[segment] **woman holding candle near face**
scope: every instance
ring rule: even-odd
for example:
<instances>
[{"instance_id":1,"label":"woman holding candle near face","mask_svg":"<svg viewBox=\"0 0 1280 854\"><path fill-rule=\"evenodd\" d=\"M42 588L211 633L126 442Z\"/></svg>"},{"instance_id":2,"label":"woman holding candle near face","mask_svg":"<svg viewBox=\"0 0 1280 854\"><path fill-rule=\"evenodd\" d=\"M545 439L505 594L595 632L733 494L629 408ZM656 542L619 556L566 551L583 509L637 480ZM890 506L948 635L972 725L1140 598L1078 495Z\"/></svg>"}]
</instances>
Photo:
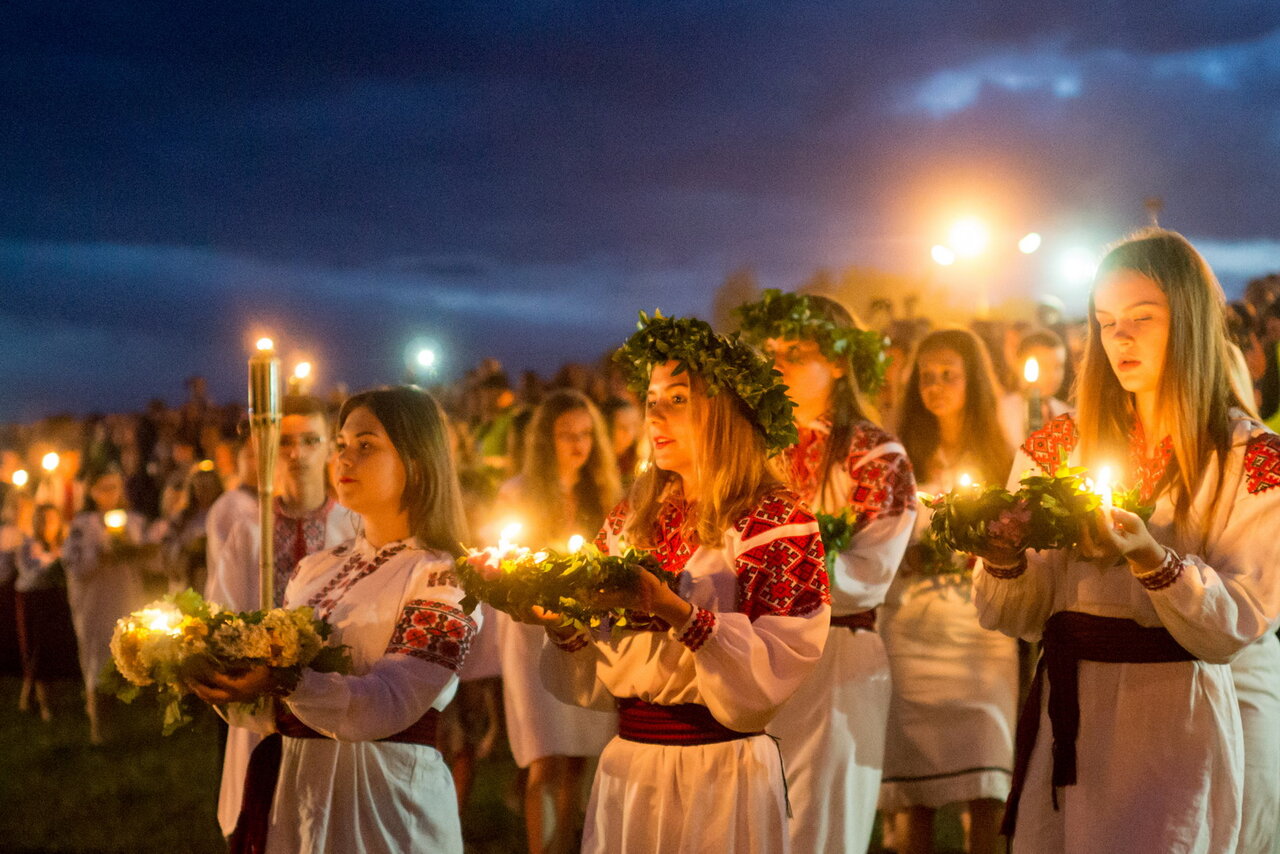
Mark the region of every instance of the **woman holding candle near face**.
<instances>
[{"instance_id":1,"label":"woman holding candle near face","mask_svg":"<svg viewBox=\"0 0 1280 854\"><path fill-rule=\"evenodd\" d=\"M80 667L86 690L86 711L89 719L91 743L102 744L101 701L97 693L97 682L104 665L110 658L109 645L117 619L145 605L148 597L144 587L137 546L142 545L145 519L125 509L124 480L119 468L109 466L88 478L85 508L71 522L63 554L68 586L67 594L77 641Z\"/></svg>"},{"instance_id":2,"label":"woman holding candle near face","mask_svg":"<svg viewBox=\"0 0 1280 854\"><path fill-rule=\"evenodd\" d=\"M979 626L966 556L936 556L920 541L908 548L906 558L887 595L883 632L891 666L892 686L881 805L886 811L903 813L901 852L931 851L935 809L954 802L967 804L969 815L969 852L996 852L1002 803L1008 793L1013 765L1013 735L1017 693L1017 652L1014 640ZM922 491L934 493L1003 480L1012 455L997 418L997 388L986 350L974 334L959 329L934 331L918 345L900 409L899 431ZM929 526L929 513L917 517L917 541Z\"/></svg>"},{"instance_id":3,"label":"woman holding candle near face","mask_svg":"<svg viewBox=\"0 0 1280 854\"><path fill-rule=\"evenodd\" d=\"M618 555L628 545L654 553L667 571L681 574L688 594L680 595L644 571L635 592L603 603L626 607L633 623L617 632L575 633L557 628L554 616L546 616L552 641L543 652L543 680L562 698L584 705L620 709L619 734L601 755L588 810L583 851L616 854L663 852L780 852L789 850L783 776L779 750L762 731L819 660L829 627L830 601L820 536L813 516L772 473L767 454L792 444L796 437L786 393L767 361L741 342L717 335L703 321L654 317L629 339L618 357L632 373L633 386L646 392L646 423L654 464L634 483L630 499L613 511L596 541L605 552Z\"/></svg>"},{"instance_id":4,"label":"woman holding candle near face","mask_svg":"<svg viewBox=\"0 0 1280 854\"><path fill-rule=\"evenodd\" d=\"M991 549L974 583L983 624L1015 636L1043 641L1044 657L1019 732L1019 776L1006 821L1015 852L1124 850L1128 852L1271 852L1280 805L1280 649L1273 633L1280 616L1280 541L1272 533L1280 505L1280 439L1261 425L1230 389L1222 291L1204 260L1182 236L1154 229L1120 243L1101 261L1091 298L1088 346L1077 389L1078 417L1063 416L1030 437L1015 461L1011 482L1029 468L1051 471L1064 451L1073 465L1112 468L1116 482L1138 489L1155 510L1149 522L1116 507L1100 511L1080 548L1040 553Z\"/></svg>"},{"instance_id":5,"label":"woman holding candle near face","mask_svg":"<svg viewBox=\"0 0 1280 854\"><path fill-rule=\"evenodd\" d=\"M546 690L540 679L539 660L544 634L538 626L514 622L504 614L497 617L501 653L505 718L513 756L519 767L528 769L524 792L524 814L530 854L572 851L581 825L581 803L586 757L597 757L618 729L616 715L564 703ZM562 389L552 392L535 410L528 430L521 474L503 485L499 493L495 518L504 525L513 515L523 526L517 539L525 546L564 550L572 535L591 536L620 497L617 469L600 414L585 396L574 390ZM545 816L547 801L552 807L550 823Z\"/></svg>"},{"instance_id":6,"label":"woman holding candle near face","mask_svg":"<svg viewBox=\"0 0 1280 854\"><path fill-rule=\"evenodd\" d=\"M793 810L790 826L792 851L817 853L863 851L871 839L882 773L890 690L889 662L876 627L876 613L901 562L916 519L916 486L903 445L868 418L860 393L878 388L883 345L879 335L859 330L846 308L823 296L766 291L762 300L739 309L744 334L763 343L788 388L800 440L784 452L790 483L811 509L834 515L848 509L856 513L849 543L835 558L831 577L832 623L820 664L776 717L769 731L780 738Z\"/></svg>"},{"instance_id":7,"label":"woman holding candle near face","mask_svg":"<svg viewBox=\"0 0 1280 854\"><path fill-rule=\"evenodd\" d=\"M210 673L191 687L212 703L243 701L271 692L279 697L272 713L256 716L232 712L231 722L281 736L265 738L251 759L240 823L230 841L235 851L296 852L462 852L462 840L453 781L433 741L437 713L453 698L461 665L478 625L458 607L463 597L454 573L454 558L465 536L461 502L441 410L429 395L413 387L364 392L347 400L341 412L334 470L339 500L360 517L362 530L353 541L303 558L285 590L284 607L310 606L335 628L331 641L350 646L354 671L349 675L305 671L297 685L278 685L264 666L238 677Z\"/></svg>"}]
</instances>

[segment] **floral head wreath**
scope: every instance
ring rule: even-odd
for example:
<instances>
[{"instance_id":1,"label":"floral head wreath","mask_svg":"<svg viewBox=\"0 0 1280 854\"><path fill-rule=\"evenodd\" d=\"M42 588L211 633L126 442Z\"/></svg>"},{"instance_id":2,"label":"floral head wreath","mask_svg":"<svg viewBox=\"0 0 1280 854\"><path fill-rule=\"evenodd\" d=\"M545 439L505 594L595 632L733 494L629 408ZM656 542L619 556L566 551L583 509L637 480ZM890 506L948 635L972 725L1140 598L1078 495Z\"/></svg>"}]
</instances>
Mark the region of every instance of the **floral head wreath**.
<instances>
[{"instance_id":1,"label":"floral head wreath","mask_svg":"<svg viewBox=\"0 0 1280 854\"><path fill-rule=\"evenodd\" d=\"M887 364L884 338L879 332L862 330L835 322L825 317L816 308L808 295L782 292L776 289L764 290L760 300L738 307L735 311L739 319L741 333L746 340L759 346L766 338L813 340L827 359L834 361L849 359L859 390L874 394L884 383Z\"/></svg>"},{"instance_id":2,"label":"floral head wreath","mask_svg":"<svg viewBox=\"0 0 1280 854\"><path fill-rule=\"evenodd\" d=\"M770 456L799 440L790 402L780 375L769 361L735 335L717 335L708 323L694 318L665 318L657 310L652 318L642 311L637 329L614 355L614 360L622 366L627 375L628 386L639 395L645 394L653 366L668 361L680 362L676 374L687 370L703 379L709 396L727 388L746 404L757 428L763 433Z\"/></svg>"}]
</instances>

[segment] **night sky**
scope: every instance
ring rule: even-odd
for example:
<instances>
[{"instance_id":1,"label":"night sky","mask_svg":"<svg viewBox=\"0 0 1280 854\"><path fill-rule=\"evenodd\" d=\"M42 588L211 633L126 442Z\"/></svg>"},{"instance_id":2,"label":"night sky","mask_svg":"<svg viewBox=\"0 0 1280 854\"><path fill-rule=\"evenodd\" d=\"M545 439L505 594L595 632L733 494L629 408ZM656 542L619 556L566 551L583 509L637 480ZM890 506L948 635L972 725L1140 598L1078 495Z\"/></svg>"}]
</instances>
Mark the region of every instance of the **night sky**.
<instances>
[{"instance_id":1,"label":"night sky","mask_svg":"<svg viewBox=\"0 0 1280 854\"><path fill-rule=\"evenodd\" d=\"M1280 2L897 3L520 3L362 2L81 3L43 0L5 5L0 25L0 421L58 413L139 409L153 395L180 402L184 377L202 372L220 401L243 395L245 353L258 331L271 331L287 358L304 352L316 361L321 385L340 379L353 388L399 379L411 340L434 338L453 377L487 354L549 375L563 360L592 360L628 333L640 308L706 315L718 284L733 270L751 266L764 286L795 287L821 266L862 265L919 277L953 217L976 210L1002 235L1041 231L1046 245L1022 270L1031 291L1079 299L1052 271L1068 245L1097 249L1145 221L1144 197L1163 197L1162 223L1183 232L1205 252L1231 295L1253 276L1280 269Z\"/></svg>"}]
</instances>

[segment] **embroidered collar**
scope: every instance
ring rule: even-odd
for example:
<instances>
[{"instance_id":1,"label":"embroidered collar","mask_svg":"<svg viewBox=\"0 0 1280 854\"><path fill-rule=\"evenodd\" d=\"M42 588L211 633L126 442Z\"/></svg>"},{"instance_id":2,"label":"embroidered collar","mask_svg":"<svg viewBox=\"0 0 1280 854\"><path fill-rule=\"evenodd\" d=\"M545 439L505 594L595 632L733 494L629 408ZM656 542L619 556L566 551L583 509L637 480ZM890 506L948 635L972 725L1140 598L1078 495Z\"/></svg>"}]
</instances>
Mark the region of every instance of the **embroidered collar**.
<instances>
[{"instance_id":1,"label":"embroidered collar","mask_svg":"<svg viewBox=\"0 0 1280 854\"><path fill-rule=\"evenodd\" d=\"M282 496L276 496L274 500L274 511L277 516L300 522L308 522L317 520L324 521L336 505L336 501L331 497L326 497L325 501L315 509L299 514L290 513L285 507Z\"/></svg>"},{"instance_id":2,"label":"embroidered collar","mask_svg":"<svg viewBox=\"0 0 1280 854\"><path fill-rule=\"evenodd\" d=\"M1130 470L1140 488L1140 498L1145 503L1149 503L1154 497L1167 471L1170 462L1173 458L1172 438L1168 434L1152 449L1149 456L1145 435L1140 421L1136 417L1130 435Z\"/></svg>"}]
</instances>

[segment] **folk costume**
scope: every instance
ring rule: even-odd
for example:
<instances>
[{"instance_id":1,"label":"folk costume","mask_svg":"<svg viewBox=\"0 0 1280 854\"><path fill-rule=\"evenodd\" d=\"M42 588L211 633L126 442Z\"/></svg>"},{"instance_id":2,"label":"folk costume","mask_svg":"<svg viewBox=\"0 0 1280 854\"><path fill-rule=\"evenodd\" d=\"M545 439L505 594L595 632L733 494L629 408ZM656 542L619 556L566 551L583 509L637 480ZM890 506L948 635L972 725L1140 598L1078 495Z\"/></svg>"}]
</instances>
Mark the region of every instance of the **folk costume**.
<instances>
[{"instance_id":1,"label":"folk costume","mask_svg":"<svg viewBox=\"0 0 1280 854\"><path fill-rule=\"evenodd\" d=\"M330 498L314 511L295 518L285 512L278 496L275 500L274 552L276 605L281 604L288 583L304 556L333 548L355 537L357 517ZM256 517L257 503L253 501L254 516L243 518L232 526L226 540L218 551L217 562L210 564L205 598L230 610L243 611L261 608L259 584L260 526ZM251 754L261 739L259 734L249 729L231 726L227 734L218 804L218 821L224 835L230 835L235 828L240 813L245 776Z\"/></svg>"},{"instance_id":2,"label":"folk costume","mask_svg":"<svg viewBox=\"0 0 1280 854\"><path fill-rule=\"evenodd\" d=\"M361 537L349 543L303 559L284 593L284 607L310 606L335 628L330 641L350 646L354 668L351 675L305 671L297 687L275 706L275 715L231 714L231 721L264 733L283 733L273 797L259 795L258 761L273 742L264 742L254 756L242 824L233 837L233 849L255 812L270 804L266 820L266 852L365 852L375 854L420 851L462 853L462 841L456 796L450 772L433 743L436 716L454 696L458 674L478 626L474 618L463 613L451 555L420 547L412 538L375 548Z\"/></svg>"},{"instance_id":3,"label":"folk costume","mask_svg":"<svg viewBox=\"0 0 1280 854\"><path fill-rule=\"evenodd\" d=\"M657 524L655 553L667 571L687 574L693 612L686 625L673 627L658 619L635 615L638 630L577 635L543 648L543 680L563 700L595 708L619 708L619 733L601 755L588 808L582 851L633 854L653 852L788 852L784 774L777 746L763 730L816 665L829 629L830 597L817 521L792 492L782 489L767 494L714 544L695 546L686 540L684 524L688 508L675 484L666 495ZM595 543L608 554L622 553L620 537L630 511L626 501L611 514Z\"/></svg>"},{"instance_id":4,"label":"folk costume","mask_svg":"<svg viewBox=\"0 0 1280 854\"><path fill-rule=\"evenodd\" d=\"M1230 448L1223 473L1211 464L1191 505L1192 525L1174 528L1174 508L1166 491L1155 496L1173 456L1169 439L1148 443L1138 427L1132 433L1126 483L1139 485L1144 501L1156 500L1148 530L1170 550L1165 563L1136 578L1124 562L1106 567L1061 550L1027 554L1025 562L1014 567L980 567L975 574L976 595L983 624L1026 639L1043 639L1045 655L1019 734L1019 777L1006 819L1015 852L1092 852L1122 848L1130 853L1263 851L1276 828L1275 743L1276 622L1280 609L1280 541L1272 532L1280 503L1280 439L1258 423L1233 410ZM1063 415L1029 438L1014 462L1014 478L1033 466L1052 471L1063 449L1076 461L1077 430L1072 417ZM1248 707L1252 718L1247 761L1241 731L1241 709ZM1234 677L1227 663L1237 656L1248 678ZM1239 846L1242 800L1249 815ZM1272 683L1257 691L1250 682ZM1236 683L1244 688L1238 705Z\"/></svg>"},{"instance_id":5,"label":"folk costume","mask_svg":"<svg viewBox=\"0 0 1280 854\"><path fill-rule=\"evenodd\" d=\"M876 615L902 558L916 518L916 488L909 461L897 439L866 420L856 424L847 457L826 471L821 470L831 432L830 419L824 418L799 429L800 441L785 452L791 481L810 508L834 515L846 507L856 510L855 531L847 547L836 556L830 579L833 616L825 648L817 667L775 717L769 731L780 739L793 811L790 842L795 852L843 852L864 850L870 842L881 779L890 699L890 664L876 626Z\"/></svg>"},{"instance_id":6,"label":"folk costume","mask_svg":"<svg viewBox=\"0 0 1280 854\"><path fill-rule=\"evenodd\" d=\"M973 597L969 558L953 554L947 567L914 567L904 562L887 595L882 630L891 665L892 689L880 807L887 810L901 810L913 806L940 807L946 804L983 799L1005 800L1012 778L1018 678L1016 641L980 624ZM931 467L934 473L920 488L932 494L952 489L962 467L943 465L941 459ZM919 542L930 523L929 513L919 514L914 538Z\"/></svg>"}]
</instances>

